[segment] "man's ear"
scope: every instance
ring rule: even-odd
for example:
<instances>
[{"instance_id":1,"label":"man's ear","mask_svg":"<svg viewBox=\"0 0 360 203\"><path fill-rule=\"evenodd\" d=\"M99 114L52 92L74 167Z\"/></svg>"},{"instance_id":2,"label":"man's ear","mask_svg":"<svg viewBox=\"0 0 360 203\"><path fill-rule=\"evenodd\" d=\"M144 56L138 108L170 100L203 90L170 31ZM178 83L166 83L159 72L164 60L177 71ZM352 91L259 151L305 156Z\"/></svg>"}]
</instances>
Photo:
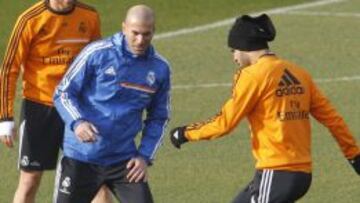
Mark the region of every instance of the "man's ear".
<instances>
[{"instance_id":1,"label":"man's ear","mask_svg":"<svg viewBox=\"0 0 360 203\"><path fill-rule=\"evenodd\" d=\"M124 22L122 22L122 30L123 32L126 31L126 23Z\"/></svg>"}]
</instances>

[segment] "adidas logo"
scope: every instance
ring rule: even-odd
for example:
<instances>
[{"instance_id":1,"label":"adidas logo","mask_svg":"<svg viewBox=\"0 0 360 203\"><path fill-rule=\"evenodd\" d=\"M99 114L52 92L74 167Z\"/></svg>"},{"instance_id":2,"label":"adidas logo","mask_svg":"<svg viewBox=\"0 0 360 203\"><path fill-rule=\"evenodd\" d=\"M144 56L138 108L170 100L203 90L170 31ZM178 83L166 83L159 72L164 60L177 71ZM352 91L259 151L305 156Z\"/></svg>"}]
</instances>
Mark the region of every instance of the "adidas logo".
<instances>
[{"instance_id":1,"label":"adidas logo","mask_svg":"<svg viewBox=\"0 0 360 203\"><path fill-rule=\"evenodd\" d=\"M286 69L285 69L280 81L278 85L278 89L276 91L276 96L280 97L285 96L302 94L306 91L304 89L301 85L300 81Z\"/></svg>"},{"instance_id":2,"label":"adidas logo","mask_svg":"<svg viewBox=\"0 0 360 203\"><path fill-rule=\"evenodd\" d=\"M115 70L113 66L110 66L110 67L106 69L105 74L113 76L117 75L116 74Z\"/></svg>"}]
</instances>

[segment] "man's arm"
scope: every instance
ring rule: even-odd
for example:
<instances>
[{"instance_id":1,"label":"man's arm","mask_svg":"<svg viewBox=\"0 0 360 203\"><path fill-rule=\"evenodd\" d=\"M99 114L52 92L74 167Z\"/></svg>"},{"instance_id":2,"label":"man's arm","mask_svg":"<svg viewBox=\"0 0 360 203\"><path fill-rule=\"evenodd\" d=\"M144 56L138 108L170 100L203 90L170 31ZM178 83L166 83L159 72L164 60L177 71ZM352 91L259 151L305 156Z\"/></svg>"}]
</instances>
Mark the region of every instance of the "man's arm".
<instances>
[{"instance_id":1,"label":"man's arm","mask_svg":"<svg viewBox=\"0 0 360 203\"><path fill-rule=\"evenodd\" d=\"M88 65L91 58L91 48L88 47L84 48L71 65L60 83L57 87L55 91L54 100L54 104L57 110L64 121L66 125L70 127L73 131L76 124L77 127L81 122L86 120L81 112L79 101L80 94L84 86L92 75L93 71L92 66Z\"/></svg>"},{"instance_id":2,"label":"man's arm","mask_svg":"<svg viewBox=\"0 0 360 203\"><path fill-rule=\"evenodd\" d=\"M20 70L21 65L23 64L30 49L32 36L30 30L29 19L25 15L21 15L18 19L14 27L10 38L8 44L2 64L0 68L0 140L9 147L12 147L13 143L13 137L15 133L13 113L16 85Z\"/></svg>"},{"instance_id":3,"label":"man's arm","mask_svg":"<svg viewBox=\"0 0 360 203\"><path fill-rule=\"evenodd\" d=\"M232 131L236 127L240 120L246 116L248 112L250 112L256 104L258 99L260 98L261 91L259 89L258 83L254 77L250 73L243 71L238 73L234 78L234 82L232 96L225 104L222 108L219 114L208 120L204 122L195 123L190 125L174 128L170 133L171 142L175 147L180 148L180 145L188 141L207 140L214 139L225 135Z\"/></svg>"},{"instance_id":4,"label":"man's arm","mask_svg":"<svg viewBox=\"0 0 360 203\"><path fill-rule=\"evenodd\" d=\"M337 112L326 97L322 93L316 86L312 81L311 88L311 106L310 111L313 117L318 121L328 128L332 135L335 139L339 145L344 155L350 162L354 167L356 166L359 167L354 169L360 172L360 149L356 143L355 138L351 134L350 130L341 116Z\"/></svg>"},{"instance_id":5,"label":"man's arm","mask_svg":"<svg viewBox=\"0 0 360 203\"><path fill-rule=\"evenodd\" d=\"M139 148L139 155L145 159L149 164L153 159L156 152L162 141L165 131L170 115L170 91L171 87L170 76L170 72L168 72L161 86L157 92L156 92L150 105L147 109L147 116L145 122L145 128L144 126L141 142Z\"/></svg>"}]
</instances>

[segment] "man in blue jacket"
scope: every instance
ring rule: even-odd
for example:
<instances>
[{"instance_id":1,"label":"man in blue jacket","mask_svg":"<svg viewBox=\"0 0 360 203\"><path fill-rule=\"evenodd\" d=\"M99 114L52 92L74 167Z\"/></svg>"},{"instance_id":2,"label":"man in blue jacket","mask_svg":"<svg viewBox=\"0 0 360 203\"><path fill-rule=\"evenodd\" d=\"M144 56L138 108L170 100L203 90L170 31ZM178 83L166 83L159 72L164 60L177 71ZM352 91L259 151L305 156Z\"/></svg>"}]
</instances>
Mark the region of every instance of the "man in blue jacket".
<instances>
[{"instance_id":1,"label":"man in blue jacket","mask_svg":"<svg viewBox=\"0 0 360 203\"><path fill-rule=\"evenodd\" d=\"M155 154L163 138L166 125L169 118L170 86L170 73L169 64L156 52L151 43L154 32L155 17L152 9L143 5L138 5L129 9L122 25L123 31L103 40L92 43L83 50L72 64L56 91L54 98L55 106L66 124L63 149L64 155L61 163L54 196L56 202L72 202L81 203L90 202L102 184L106 184L121 202L142 203L153 202L151 192L147 183L147 167L151 164ZM134 138L142 130L142 139L137 147ZM141 117L146 110L145 121Z\"/></svg>"}]
</instances>

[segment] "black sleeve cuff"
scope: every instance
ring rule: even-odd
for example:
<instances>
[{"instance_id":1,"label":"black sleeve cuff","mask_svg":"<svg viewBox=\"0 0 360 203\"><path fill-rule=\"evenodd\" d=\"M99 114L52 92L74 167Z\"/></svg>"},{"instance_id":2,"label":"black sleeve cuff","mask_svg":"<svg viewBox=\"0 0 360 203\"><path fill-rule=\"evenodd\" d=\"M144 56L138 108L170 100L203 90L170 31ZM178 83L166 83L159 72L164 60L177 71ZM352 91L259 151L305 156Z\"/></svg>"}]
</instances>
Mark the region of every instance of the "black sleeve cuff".
<instances>
[{"instance_id":1,"label":"black sleeve cuff","mask_svg":"<svg viewBox=\"0 0 360 203\"><path fill-rule=\"evenodd\" d=\"M357 173L360 175L360 154L356 156L352 159L349 159L349 162Z\"/></svg>"}]
</instances>

